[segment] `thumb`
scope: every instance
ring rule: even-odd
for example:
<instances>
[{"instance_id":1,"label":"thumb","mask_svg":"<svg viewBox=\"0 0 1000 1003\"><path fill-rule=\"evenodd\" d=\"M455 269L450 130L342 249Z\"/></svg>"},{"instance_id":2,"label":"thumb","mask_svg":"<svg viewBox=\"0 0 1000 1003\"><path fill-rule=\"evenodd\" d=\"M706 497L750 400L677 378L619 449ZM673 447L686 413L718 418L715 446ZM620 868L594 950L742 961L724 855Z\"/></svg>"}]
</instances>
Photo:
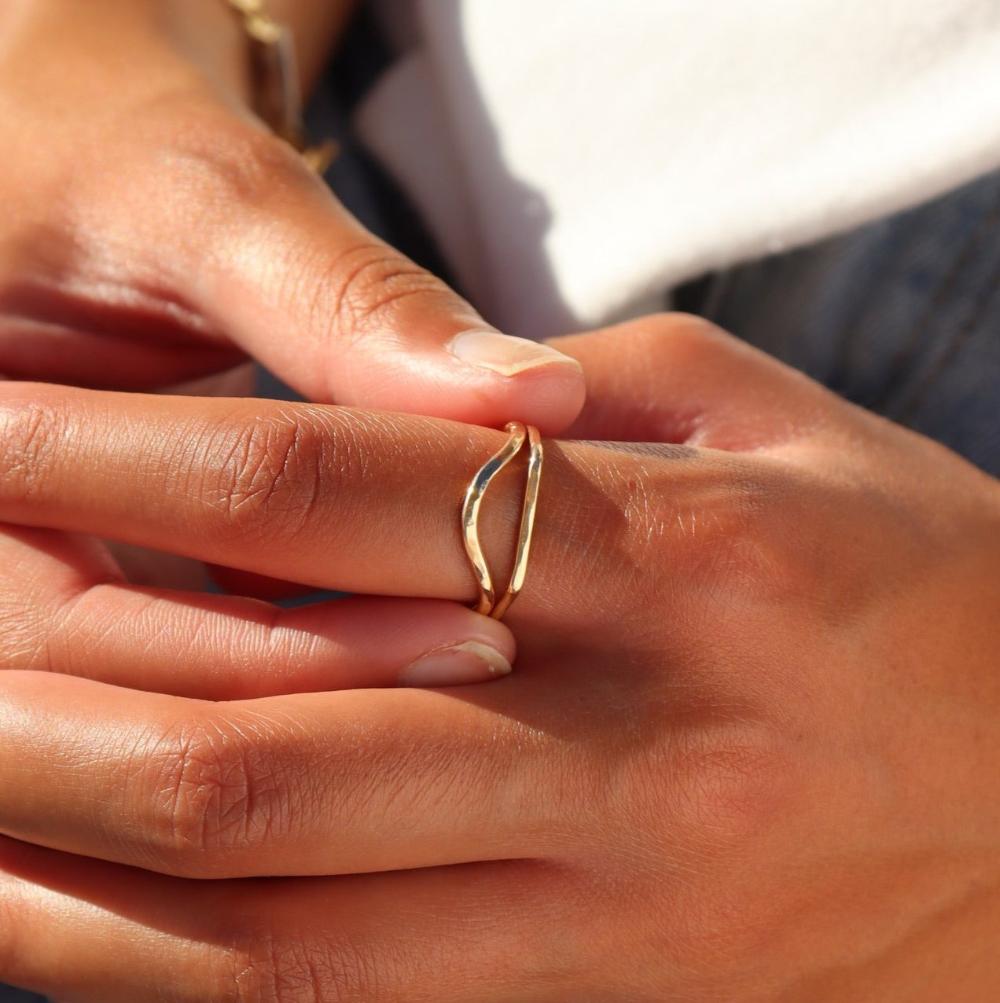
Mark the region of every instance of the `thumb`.
<instances>
[{"instance_id":1,"label":"thumb","mask_svg":"<svg viewBox=\"0 0 1000 1003\"><path fill-rule=\"evenodd\" d=\"M839 399L811 379L700 318L680 313L650 316L591 333L554 339L549 343L580 361L586 374L587 395L585 408L567 434L572 437L677 443L739 452L782 443L825 427Z\"/></svg>"},{"instance_id":2,"label":"thumb","mask_svg":"<svg viewBox=\"0 0 1000 1003\"><path fill-rule=\"evenodd\" d=\"M236 342L310 400L418 413L494 427L514 418L537 425L548 435L565 429L581 408L585 389L578 363L550 347L499 333L447 285L371 234L292 156L267 145L269 163L238 180L235 204L211 223L213 252L197 281L202 310Z\"/></svg>"}]
</instances>

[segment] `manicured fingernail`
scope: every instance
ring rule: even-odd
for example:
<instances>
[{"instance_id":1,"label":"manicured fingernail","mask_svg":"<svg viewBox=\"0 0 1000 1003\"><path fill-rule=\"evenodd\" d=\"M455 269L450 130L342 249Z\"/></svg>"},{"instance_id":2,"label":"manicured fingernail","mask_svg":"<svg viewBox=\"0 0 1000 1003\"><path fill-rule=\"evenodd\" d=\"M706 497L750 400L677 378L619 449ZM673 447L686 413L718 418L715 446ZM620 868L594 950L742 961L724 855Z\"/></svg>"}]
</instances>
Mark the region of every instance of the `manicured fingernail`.
<instances>
[{"instance_id":1,"label":"manicured fingernail","mask_svg":"<svg viewBox=\"0 0 1000 1003\"><path fill-rule=\"evenodd\" d=\"M449 344L449 351L462 362L485 368L505 376L512 376L529 369L550 365L567 365L580 369L579 362L546 345L488 330L467 330L456 335Z\"/></svg>"},{"instance_id":2,"label":"manicured fingernail","mask_svg":"<svg viewBox=\"0 0 1000 1003\"><path fill-rule=\"evenodd\" d=\"M403 686L418 687L447 686L482 682L511 673L511 665L499 651L481 642L470 641L464 643L431 651L408 666L400 675L399 684Z\"/></svg>"}]
</instances>

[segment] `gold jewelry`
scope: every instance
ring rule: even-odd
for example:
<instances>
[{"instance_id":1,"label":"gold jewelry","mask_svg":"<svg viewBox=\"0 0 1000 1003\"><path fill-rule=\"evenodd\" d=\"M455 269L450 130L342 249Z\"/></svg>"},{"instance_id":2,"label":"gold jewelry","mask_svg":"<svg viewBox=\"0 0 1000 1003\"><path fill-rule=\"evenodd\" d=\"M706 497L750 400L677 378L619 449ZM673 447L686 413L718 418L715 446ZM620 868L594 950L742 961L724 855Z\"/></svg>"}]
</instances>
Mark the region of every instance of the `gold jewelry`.
<instances>
[{"instance_id":1,"label":"gold jewelry","mask_svg":"<svg viewBox=\"0 0 1000 1003\"><path fill-rule=\"evenodd\" d=\"M529 457L524 497L516 551L510 582L504 594L489 613L492 618L500 620L521 591L526 576L535 519L543 459L543 450L539 430L533 426L528 426Z\"/></svg>"},{"instance_id":2,"label":"gold jewelry","mask_svg":"<svg viewBox=\"0 0 1000 1003\"><path fill-rule=\"evenodd\" d=\"M329 139L311 147L307 142L302 115L302 104L294 39L290 29L271 18L266 9L265 0L225 0L242 18L244 31L250 41L250 66L253 91L253 110L278 136L288 142L302 155L308 166L318 174L323 173L337 155L337 145Z\"/></svg>"},{"instance_id":3,"label":"gold jewelry","mask_svg":"<svg viewBox=\"0 0 1000 1003\"><path fill-rule=\"evenodd\" d=\"M479 587L479 598L475 608L478 613L501 619L522 589L526 575L535 518L543 459L543 449L538 429L519 422L510 422L505 429L509 434L506 444L480 468L470 483L463 502L461 518L464 546ZM491 574L483 553L478 533L478 519L480 507L487 488L496 475L517 456L527 437L529 444L528 468L518 538L510 582L498 602Z\"/></svg>"}]
</instances>

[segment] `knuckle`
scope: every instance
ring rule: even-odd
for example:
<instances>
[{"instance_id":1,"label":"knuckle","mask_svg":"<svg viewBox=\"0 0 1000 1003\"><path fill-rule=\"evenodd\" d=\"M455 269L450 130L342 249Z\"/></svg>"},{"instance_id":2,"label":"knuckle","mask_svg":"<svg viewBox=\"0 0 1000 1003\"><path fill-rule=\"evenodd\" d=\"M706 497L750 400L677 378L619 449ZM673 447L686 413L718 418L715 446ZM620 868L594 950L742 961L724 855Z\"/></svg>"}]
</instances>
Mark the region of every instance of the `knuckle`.
<instances>
[{"instance_id":1,"label":"knuckle","mask_svg":"<svg viewBox=\"0 0 1000 1003\"><path fill-rule=\"evenodd\" d=\"M686 566L698 577L724 583L727 590L756 589L775 573L773 542L769 523L776 500L773 485L752 471L743 470L702 492L693 504L677 511L678 530L685 543Z\"/></svg>"},{"instance_id":2,"label":"knuckle","mask_svg":"<svg viewBox=\"0 0 1000 1003\"><path fill-rule=\"evenodd\" d=\"M9 400L0 405L0 491L5 499L16 504L28 504L36 494L51 463L53 453L64 432L65 423L56 409L31 400Z\"/></svg>"},{"instance_id":3,"label":"knuckle","mask_svg":"<svg viewBox=\"0 0 1000 1003\"><path fill-rule=\"evenodd\" d=\"M790 750L770 727L755 721L730 719L713 707L701 708L688 703L683 712L692 726L683 728L664 728L663 713L657 712L634 732L621 735L620 758L628 762L627 772L618 770L617 788L607 787L608 760L596 759L590 765L591 783L602 790L613 790L610 803L597 795L594 801L607 818L617 820L606 836L618 844L624 832L641 835L655 854L668 844L681 856L704 862L737 849L756 833L762 831L793 801L796 783ZM673 707L668 714L682 713Z\"/></svg>"},{"instance_id":4,"label":"knuckle","mask_svg":"<svg viewBox=\"0 0 1000 1003\"><path fill-rule=\"evenodd\" d=\"M682 775L683 825L689 830L682 851L689 860L701 860L703 880L699 881L699 904L685 925L691 950L710 960L723 954L735 959L759 949L761 936L769 927L774 900L762 893L768 882L756 887L722 881L718 870L708 862L748 857L778 822L800 810L801 782L792 763L793 754L773 740L769 746L737 741L718 743L696 753L686 776Z\"/></svg>"},{"instance_id":5,"label":"knuckle","mask_svg":"<svg viewBox=\"0 0 1000 1003\"><path fill-rule=\"evenodd\" d=\"M699 850L724 849L741 843L780 813L787 800L791 772L788 752L769 730L759 725L744 723L710 726L694 734L674 750L673 765L679 797L686 805L685 815L691 824L691 837Z\"/></svg>"},{"instance_id":6,"label":"knuckle","mask_svg":"<svg viewBox=\"0 0 1000 1003\"><path fill-rule=\"evenodd\" d=\"M280 412L214 430L209 450L211 477L202 494L207 503L221 510L225 526L238 538L285 537L293 536L310 522L327 479L325 473L332 461L328 456L335 440L304 414Z\"/></svg>"},{"instance_id":7,"label":"knuckle","mask_svg":"<svg viewBox=\"0 0 1000 1003\"><path fill-rule=\"evenodd\" d=\"M667 897L671 907L665 910L660 896L650 913L650 921L686 956L704 963L717 960L720 952L734 958L753 948L767 919L767 902L759 899L754 890L726 879L727 868L734 859L742 859L773 830L775 821L798 809L802 793L801 777L794 764L794 752L771 731L758 725L728 723L691 729L662 742L635 759L636 768L628 783L628 811L618 820L625 834L643 833L644 846L637 856L656 872L655 887L671 886L677 893Z\"/></svg>"},{"instance_id":8,"label":"knuckle","mask_svg":"<svg viewBox=\"0 0 1000 1003\"><path fill-rule=\"evenodd\" d=\"M254 210L271 203L285 191L299 189L317 183L293 149L270 132L235 120L230 116L208 112L189 119L185 127L174 132L165 146L171 151L167 167L172 185L182 184L184 190L201 196L200 204L217 209L228 215L234 207Z\"/></svg>"},{"instance_id":9,"label":"knuckle","mask_svg":"<svg viewBox=\"0 0 1000 1003\"><path fill-rule=\"evenodd\" d=\"M227 874L237 855L253 851L288 834L291 818L282 751L258 722L225 721L216 716L186 721L157 740L151 754L142 756L135 802L143 806L140 812L144 840L156 863L172 874L184 877L211 877Z\"/></svg>"},{"instance_id":10,"label":"knuckle","mask_svg":"<svg viewBox=\"0 0 1000 1003\"><path fill-rule=\"evenodd\" d=\"M234 1003L370 1003L399 998L385 991L386 975L384 966L377 962L372 949L342 938L335 943L313 934L296 935L292 934L277 935L271 927L263 926L240 936L233 952Z\"/></svg>"},{"instance_id":11,"label":"knuckle","mask_svg":"<svg viewBox=\"0 0 1000 1003\"><path fill-rule=\"evenodd\" d=\"M737 463L728 491L728 501L721 498L719 504L725 506L729 517L720 521L716 538L710 543L717 556L703 554L699 568L725 586L725 595L745 596L759 603L788 605L810 600L816 583L814 575L817 568L830 566L825 560L815 564L809 553L815 543L807 529L813 504L824 505L822 494L817 497L798 472L787 469Z\"/></svg>"},{"instance_id":12,"label":"knuckle","mask_svg":"<svg viewBox=\"0 0 1000 1003\"><path fill-rule=\"evenodd\" d=\"M631 332L630 345L639 355L640 359L666 364L681 365L696 363L730 340L730 336L708 320L695 315L674 312L655 314L636 323Z\"/></svg>"},{"instance_id":13,"label":"knuckle","mask_svg":"<svg viewBox=\"0 0 1000 1003\"><path fill-rule=\"evenodd\" d=\"M331 328L341 337L350 337L392 321L396 312L408 301L414 298L429 300L429 305L447 308L452 305L453 295L440 280L390 248L375 241L365 241L341 253L327 267L327 281L318 284L323 294L320 302L313 301L316 329Z\"/></svg>"},{"instance_id":14,"label":"knuckle","mask_svg":"<svg viewBox=\"0 0 1000 1003\"><path fill-rule=\"evenodd\" d=\"M538 563L572 575L584 590L591 588L601 596L601 614L642 625L647 601L663 602L664 595L683 605L686 615L713 602L730 603L736 598L758 601L799 598L810 584L807 534L797 527L805 525L806 498L794 474L780 464L734 455L702 456L680 446L662 444L652 447L647 454L616 455L613 463L583 461L590 480L600 485L599 502L579 491L558 515L564 531L556 544L540 540ZM559 547L555 560L547 548Z\"/></svg>"},{"instance_id":15,"label":"knuckle","mask_svg":"<svg viewBox=\"0 0 1000 1003\"><path fill-rule=\"evenodd\" d=\"M727 597L738 595L759 597L784 581L789 567L788 522L792 515L780 476L758 464L747 463L738 458L725 458L703 463L695 459L682 471L663 464L647 478L639 476L625 480L623 507L633 549L639 551L648 564L650 554L658 554L651 581L657 589L668 583L656 577L659 570L673 582L684 581L687 595L697 593L700 602L706 594Z\"/></svg>"}]
</instances>

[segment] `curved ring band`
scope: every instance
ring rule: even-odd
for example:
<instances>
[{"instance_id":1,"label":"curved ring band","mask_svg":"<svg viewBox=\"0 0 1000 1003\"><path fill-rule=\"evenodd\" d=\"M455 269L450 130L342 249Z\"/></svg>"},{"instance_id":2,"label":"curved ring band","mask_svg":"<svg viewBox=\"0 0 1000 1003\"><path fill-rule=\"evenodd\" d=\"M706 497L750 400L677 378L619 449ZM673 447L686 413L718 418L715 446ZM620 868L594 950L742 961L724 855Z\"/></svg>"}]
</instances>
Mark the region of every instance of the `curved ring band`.
<instances>
[{"instance_id":1,"label":"curved ring band","mask_svg":"<svg viewBox=\"0 0 1000 1003\"><path fill-rule=\"evenodd\" d=\"M478 613L501 619L523 587L526 575L537 505L543 458L543 449L538 429L519 422L511 422L505 427L510 436L504 446L479 469L467 488L462 508L461 521L464 546L479 587L479 597L475 608ZM524 498L513 567L509 584L501 597L497 599L495 586L479 540L478 527L479 510L487 488L496 475L514 459L520 451L527 438L529 445L529 456Z\"/></svg>"}]
</instances>

